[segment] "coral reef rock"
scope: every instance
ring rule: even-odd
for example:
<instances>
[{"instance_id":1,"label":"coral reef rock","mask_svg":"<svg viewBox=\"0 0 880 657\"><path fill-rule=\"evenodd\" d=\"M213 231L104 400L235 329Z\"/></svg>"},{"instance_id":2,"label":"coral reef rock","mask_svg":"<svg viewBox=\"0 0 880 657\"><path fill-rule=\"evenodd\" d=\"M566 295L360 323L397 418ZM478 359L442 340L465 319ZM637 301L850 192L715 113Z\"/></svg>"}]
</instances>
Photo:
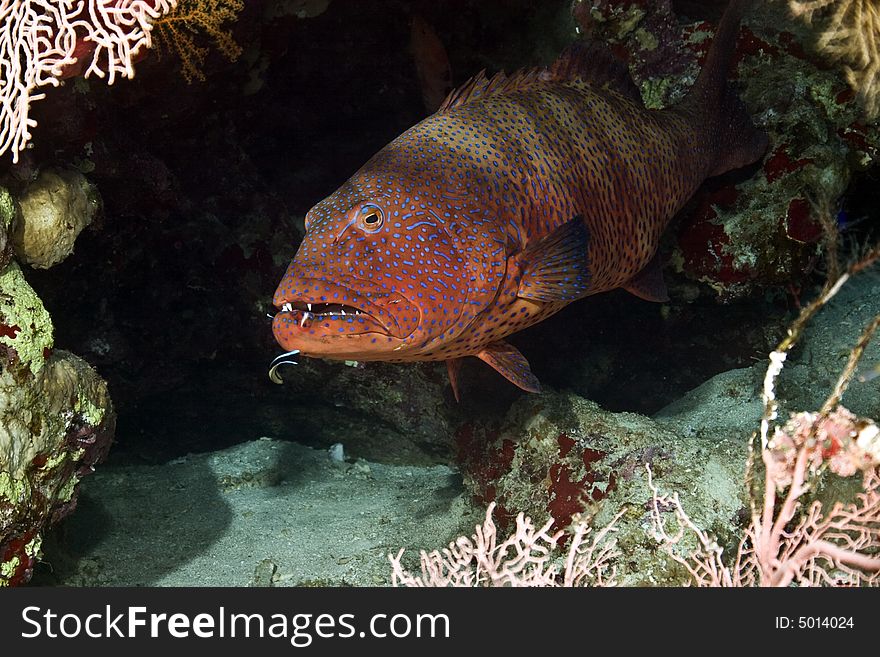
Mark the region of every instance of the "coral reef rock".
<instances>
[{"instance_id":1,"label":"coral reef rock","mask_svg":"<svg viewBox=\"0 0 880 657\"><path fill-rule=\"evenodd\" d=\"M75 240L83 229L92 222L101 203L96 190L80 172L66 170L46 170L41 172L36 180L28 186L18 198L20 211L13 225L13 243L17 258L35 268L48 268L62 261L72 253Z\"/></svg>"},{"instance_id":2,"label":"coral reef rock","mask_svg":"<svg viewBox=\"0 0 880 657\"><path fill-rule=\"evenodd\" d=\"M593 517L594 527L604 526L623 510L615 535L626 559L617 564L624 585L672 585L685 580L679 566L656 549L656 542L648 533L651 496L645 465L652 467L655 484L665 491L678 491L684 504L694 511L694 521L701 527L710 528L721 545L735 541L742 510L748 508L746 492L741 486L747 443L737 437L711 436L704 440L682 435L673 427L668 427L646 417L630 413L611 413L576 395L555 393L524 398L515 404L501 425L493 430L465 424L458 436L460 454L466 474L465 484L483 503L498 502L496 517L505 525L519 511L542 523L548 515L554 519L554 529L566 529L579 512ZM760 416L760 407L754 407L755 423Z\"/></svg>"},{"instance_id":3,"label":"coral reef rock","mask_svg":"<svg viewBox=\"0 0 880 657\"><path fill-rule=\"evenodd\" d=\"M329 443L345 442L355 456L378 462L401 464L425 464L448 461L457 416L444 368L433 364L406 365L370 362L356 366L313 359L303 359L295 371L283 371L286 386L293 391L291 398L305 402L295 407L288 402L285 413L288 418L279 428L280 435L303 442L308 439L302 433L311 433L311 439L322 434Z\"/></svg>"},{"instance_id":4,"label":"coral reef rock","mask_svg":"<svg viewBox=\"0 0 880 657\"><path fill-rule=\"evenodd\" d=\"M819 216L838 212L836 205L854 176L875 165L880 139L877 125L866 122L861 107L843 78L819 56L806 51L816 36L811 28L789 16L786 3L763 3L746 14L739 40L732 78L757 124L769 133L770 145L759 169L728 174L707 183L680 215L677 239L671 247L671 267L686 278L706 284L720 300L729 301L771 286L785 285L797 281L813 267L820 252L823 229ZM610 42L615 53L626 59L648 107L663 107L678 101L694 81L714 36L713 22L682 23L673 15L671 2L658 2L649 10L628 1L605 0L594 3L575 3L575 15L581 29Z\"/></svg>"},{"instance_id":5,"label":"coral reef rock","mask_svg":"<svg viewBox=\"0 0 880 657\"><path fill-rule=\"evenodd\" d=\"M12 256L12 244L11 237L12 225L17 213L17 207L14 199L7 189L0 187L0 270L4 269L9 262Z\"/></svg>"},{"instance_id":6,"label":"coral reef rock","mask_svg":"<svg viewBox=\"0 0 880 657\"><path fill-rule=\"evenodd\" d=\"M52 349L52 325L48 314L37 296L26 282L18 265L13 262L0 275L0 295L4 301L0 309L0 496L0 586L22 584L30 578L35 561L39 557L43 530L75 508L78 482L109 449L115 426L115 416L104 381L84 361L69 353Z\"/></svg>"}]
</instances>

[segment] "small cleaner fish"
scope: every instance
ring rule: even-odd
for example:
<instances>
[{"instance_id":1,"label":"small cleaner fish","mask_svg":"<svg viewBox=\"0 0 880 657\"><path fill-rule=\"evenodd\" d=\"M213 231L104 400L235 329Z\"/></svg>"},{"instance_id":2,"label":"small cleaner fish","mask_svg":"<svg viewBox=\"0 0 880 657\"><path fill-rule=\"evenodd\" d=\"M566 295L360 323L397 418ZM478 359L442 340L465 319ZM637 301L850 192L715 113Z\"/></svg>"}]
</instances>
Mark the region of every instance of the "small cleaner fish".
<instances>
[{"instance_id":1,"label":"small cleaner fish","mask_svg":"<svg viewBox=\"0 0 880 657\"><path fill-rule=\"evenodd\" d=\"M552 65L488 78L482 72L447 97L438 111L385 146L332 195L317 204L306 215L306 235L274 295L273 336L288 353L277 360L271 374L295 355L362 361L446 361L455 397L461 358L477 356L523 390L536 392L541 389L524 356L503 338L546 318L577 299L621 287L649 301L667 300L656 253L663 228L705 179L751 163L763 156L767 143L726 81L746 0L731 0L695 85L678 105L662 110L646 110L625 66L598 44L579 42L568 48Z\"/></svg>"}]
</instances>

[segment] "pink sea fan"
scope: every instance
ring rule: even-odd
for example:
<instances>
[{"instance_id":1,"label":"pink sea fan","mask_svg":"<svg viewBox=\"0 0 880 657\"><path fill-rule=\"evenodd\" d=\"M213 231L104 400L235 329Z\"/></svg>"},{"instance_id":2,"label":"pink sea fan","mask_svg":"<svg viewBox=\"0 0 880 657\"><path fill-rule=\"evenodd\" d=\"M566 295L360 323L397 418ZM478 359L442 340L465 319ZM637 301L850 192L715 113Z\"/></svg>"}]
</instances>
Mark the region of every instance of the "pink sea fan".
<instances>
[{"instance_id":1,"label":"pink sea fan","mask_svg":"<svg viewBox=\"0 0 880 657\"><path fill-rule=\"evenodd\" d=\"M701 586L877 585L880 581L880 431L873 421L860 418L839 406L827 415L808 413L795 414L784 427L778 428L762 454L765 472L762 506L753 510L751 522L742 539L732 564L722 558L722 549L692 522L676 496L661 495L651 482L653 494L651 509L653 533L667 552L690 572L692 583ZM814 501L804 510L804 497L811 489L819 472L826 468L840 477L863 472L862 490L851 503L835 502L829 510L819 501ZM681 540L688 531L698 538L698 549L688 554L680 552ZM661 514L672 509L679 528L671 534Z\"/></svg>"},{"instance_id":2,"label":"pink sea fan","mask_svg":"<svg viewBox=\"0 0 880 657\"><path fill-rule=\"evenodd\" d=\"M0 154L11 150L13 162L17 162L19 153L31 139L30 131L37 123L29 117L31 102L42 98L46 95L35 91L47 85L55 86L72 71L84 70L84 76L94 75L105 79L111 85L117 76L134 77L133 58L144 48L150 48L152 21L171 10L178 0L83 0L59 2L55 0L0 0Z\"/></svg>"}]
</instances>

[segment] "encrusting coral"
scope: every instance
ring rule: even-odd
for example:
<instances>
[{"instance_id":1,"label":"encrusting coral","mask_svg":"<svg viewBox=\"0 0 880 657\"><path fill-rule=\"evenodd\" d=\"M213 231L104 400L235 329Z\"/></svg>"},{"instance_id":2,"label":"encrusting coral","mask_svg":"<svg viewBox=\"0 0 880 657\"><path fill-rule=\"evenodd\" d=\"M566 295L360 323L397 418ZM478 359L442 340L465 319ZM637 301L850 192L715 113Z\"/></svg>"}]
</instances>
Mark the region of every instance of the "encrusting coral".
<instances>
[{"instance_id":1,"label":"encrusting coral","mask_svg":"<svg viewBox=\"0 0 880 657\"><path fill-rule=\"evenodd\" d=\"M100 201L96 188L80 173L72 170L46 169L18 196L20 211L13 223L12 240L16 255L21 261L33 267L44 269L59 263L72 253L75 240L81 231L92 222L100 206Z\"/></svg>"}]
</instances>

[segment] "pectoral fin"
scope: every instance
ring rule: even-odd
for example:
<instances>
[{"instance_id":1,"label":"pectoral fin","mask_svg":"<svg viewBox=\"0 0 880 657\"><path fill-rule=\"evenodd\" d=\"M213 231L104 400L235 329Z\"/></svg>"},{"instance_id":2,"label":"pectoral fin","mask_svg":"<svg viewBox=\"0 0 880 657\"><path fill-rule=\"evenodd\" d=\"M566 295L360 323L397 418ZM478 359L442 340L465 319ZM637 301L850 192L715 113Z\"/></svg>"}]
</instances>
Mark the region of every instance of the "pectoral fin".
<instances>
[{"instance_id":1,"label":"pectoral fin","mask_svg":"<svg viewBox=\"0 0 880 657\"><path fill-rule=\"evenodd\" d=\"M648 301L657 302L665 302L669 301L668 291L665 284L659 259L659 255L655 255L643 269L632 279L622 287L629 292L638 297Z\"/></svg>"},{"instance_id":2,"label":"pectoral fin","mask_svg":"<svg viewBox=\"0 0 880 657\"><path fill-rule=\"evenodd\" d=\"M589 289L590 278L588 254L589 232L581 217L577 217L559 227L536 243L530 245L520 254L520 263L523 275L517 295L522 298L547 302L565 300L572 301L586 295Z\"/></svg>"},{"instance_id":3,"label":"pectoral fin","mask_svg":"<svg viewBox=\"0 0 880 657\"><path fill-rule=\"evenodd\" d=\"M503 341L495 341L483 349L477 356L514 384L525 391L537 393L541 391L540 383L532 372L526 359L515 347Z\"/></svg>"}]
</instances>

